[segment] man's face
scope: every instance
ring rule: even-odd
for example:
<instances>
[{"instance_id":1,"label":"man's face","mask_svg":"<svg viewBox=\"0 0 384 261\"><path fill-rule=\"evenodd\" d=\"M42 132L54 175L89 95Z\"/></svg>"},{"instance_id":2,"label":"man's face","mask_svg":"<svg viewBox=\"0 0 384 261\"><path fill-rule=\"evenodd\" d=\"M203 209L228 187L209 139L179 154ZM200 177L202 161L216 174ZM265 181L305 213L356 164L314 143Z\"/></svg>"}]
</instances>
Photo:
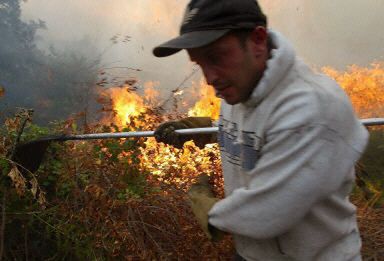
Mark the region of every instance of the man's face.
<instances>
[{"instance_id":1,"label":"man's face","mask_svg":"<svg viewBox=\"0 0 384 261\"><path fill-rule=\"evenodd\" d=\"M233 105L247 100L261 78L264 72L268 55L266 39L259 40L251 37L258 37L254 31L245 43L241 43L238 37L230 33L209 45L201 48L187 49L191 60L199 65L203 72L207 82L215 88L217 96L221 97L229 104ZM266 37L266 33L263 35Z\"/></svg>"}]
</instances>

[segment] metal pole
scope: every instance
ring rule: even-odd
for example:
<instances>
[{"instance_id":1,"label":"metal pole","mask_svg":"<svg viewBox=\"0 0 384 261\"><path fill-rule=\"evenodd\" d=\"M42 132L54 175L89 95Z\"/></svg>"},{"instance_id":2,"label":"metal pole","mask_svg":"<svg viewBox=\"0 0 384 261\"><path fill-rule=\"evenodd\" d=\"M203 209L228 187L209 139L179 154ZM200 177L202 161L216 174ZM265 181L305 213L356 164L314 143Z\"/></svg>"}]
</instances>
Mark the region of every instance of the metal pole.
<instances>
[{"instance_id":1,"label":"metal pole","mask_svg":"<svg viewBox=\"0 0 384 261\"><path fill-rule=\"evenodd\" d=\"M135 132L130 132L108 133L99 133L91 134L75 135L62 137L61 140L88 140L95 139L116 138L120 138L143 137L153 137L154 135L154 131L139 131ZM186 129L176 130L176 133L178 133L182 135L195 134L209 134L218 132L218 127L210 127L208 128L196 128Z\"/></svg>"},{"instance_id":2,"label":"metal pole","mask_svg":"<svg viewBox=\"0 0 384 261\"><path fill-rule=\"evenodd\" d=\"M130 132L108 133L102 133L88 134L68 136L62 137L61 140L86 140L97 139L116 138L120 138L143 137L154 137L154 131L138 131L136 132ZM198 128L184 129L176 130L176 132L182 135L197 134L210 134L218 132L218 127L210 127L206 128ZM384 118L371 118L369 119L362 119L361 121L365 126L369 126L384 125Z\"/></svg>"},{"instance_id":3,"label":"metal pole","mask_svg":"<svg viewBox=\"0 0 384 261\"><path fill-rule=\"evenodd\" d=\"M367 119L362 119L361 122L366 126L371 126L384 125L384 118L369 118Z\"/></svg>"}]
</instances>

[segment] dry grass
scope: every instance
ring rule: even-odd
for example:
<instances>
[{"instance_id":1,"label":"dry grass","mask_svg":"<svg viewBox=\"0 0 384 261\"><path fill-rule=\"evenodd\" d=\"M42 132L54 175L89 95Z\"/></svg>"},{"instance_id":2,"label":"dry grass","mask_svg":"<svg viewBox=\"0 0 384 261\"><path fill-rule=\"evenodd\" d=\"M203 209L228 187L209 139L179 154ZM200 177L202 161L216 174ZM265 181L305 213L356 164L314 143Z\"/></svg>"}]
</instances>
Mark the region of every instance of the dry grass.
<instances>
[{"instance_id":1,"label":"dry grass","mask_svg":"<svg viewBox=\"0 0 384 261\"><path fill-rule=\"evenodd\" d=\"M358 206L358 221L362 239L363 243L362 249L362 253L364 260L375 261L384 260L384 208L383 206L375 208L367 206L365 202L361 201L356 203Z\"/></svg>"}]
</instances>

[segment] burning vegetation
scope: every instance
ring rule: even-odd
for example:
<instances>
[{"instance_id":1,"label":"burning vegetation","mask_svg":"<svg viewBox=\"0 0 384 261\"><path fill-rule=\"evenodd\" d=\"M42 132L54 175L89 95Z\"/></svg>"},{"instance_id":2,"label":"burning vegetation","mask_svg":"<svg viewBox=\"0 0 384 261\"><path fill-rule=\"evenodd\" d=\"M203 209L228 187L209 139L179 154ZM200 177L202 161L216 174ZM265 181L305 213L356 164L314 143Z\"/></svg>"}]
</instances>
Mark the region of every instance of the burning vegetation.
<instances>
[{"instance_id":1,"label":"burning vegetation","mask_svg":"<svg viewBox=\"0 0 384 261\"><path fill-rule=\"evenodd\" d=\"M49 130L30 125L30 114L20 114L14 119L9 119L2 133L0 144L2 174L2 228L0 236L0 255L9 259L26 259L30 258L49 259L90 259L163 260L230 260L234 252L230 235L219 243L212 243L207 240L194 219L184 192L202 172L209 174L217 196L223 197L223 187L218 145L210 144L201 149L190 140L181 150L158 142L153 138L148 138L57 143L52 145L43 164L35 174L18 170L10 159L16 139L29 140L53 131L60 133L97 132L152 130L162 122L186 116L208 116L217 120L219 113L219 100L215 97L213 89L202 82L194 86L193 92L198 94L198 101L183 113L178 113L176 104L172 113L165 115L161 102L156 99L159 95L155 87L157 83L146 83L142 95L131 85L107 89L100 93L104 116L99 123L82 130L72 120L54 125ZM369 260L379 260L383 255L384 244L382 200L383 177L372 182L368 179L374 171L368 168L366 163L373 164L381 174L384 170L383 161L373 162L370 155L363 164L361 182L353 197L359 208L359 220L364 242L362 255ZM369 68L351 66L347 72L339 72L331 68L324 68L323 71L338 81L350 96L360 118L384 117L384 64L374 64ZM383 129L375 129L375 158L382 156ZM179 91L174 91L174 97L184 95ZM180 108L185 108L186 104L181 103ZM6 178L10 174L11 180Z\"/></svg>"},{"instance_id":2,"label":"burning vegetation","mask_svg":"<svg viewBox=\"0 0 384 261\"><path fill-rule=\"evenodd\" d=\"M378 118L384 116L384 63L374 63L368 68L361 67L354 65L349 67L347 72L339 72L329 67L323 68L323 71L338 82L348 94L355 109L360 118Z\"/></svg>"}]
</instances>

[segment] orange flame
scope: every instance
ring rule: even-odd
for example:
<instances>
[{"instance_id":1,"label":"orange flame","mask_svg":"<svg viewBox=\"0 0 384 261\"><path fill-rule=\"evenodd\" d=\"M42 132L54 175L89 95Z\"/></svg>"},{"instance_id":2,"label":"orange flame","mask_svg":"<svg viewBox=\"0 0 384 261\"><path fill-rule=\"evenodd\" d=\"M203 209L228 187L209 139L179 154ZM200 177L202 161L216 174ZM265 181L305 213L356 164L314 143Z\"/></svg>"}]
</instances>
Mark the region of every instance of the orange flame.
<instances>
[{"instance_id":1,"label":"orange flame","mask_svg":"<svg viewBox=\"0 0 384 261\"><path fill-rule=\"evenodd\" d=\"M340 72L329 67L323 68L323 71L338 82L348 95L357 113L361 118L378 117L384 117L384 63L373 63L370 68L366 68L355 65L350 66L347 72Z\"/></svg>"},{"instance_id":2,"label":"orange flame","mask_svg":"<svg viewBox=\"0 0 384 261\"><path fill-rule=\"evenodd\" d=\"M144 85L144 92L145 96L144 98L148 104L152 106L153 107L159 104L158 98L160 94L158 90L155 89L155 87L159 85L159 82L155 82L149 81L151 82L146 82Z\"/></svg>"},{"instance_id":3,"label":"orange flame","mask_svg":"<svg viewBox=\"0 0 384 261\"><path fill-rule=\"evenodd\" d=\"M210 117L214 120L217 120L219 118L220 108L220 99L216 97L214 89L210 85L206 84L203 80L200 83L199 92L200 90L200 100L195 104L193 108L188 111L188 116L195 116Z\"/></svg>"},{"instance_id":4,"label":"orange flame","mask_svg":"<svg viewBox=\"0 0 384 261\"><path fill-rule=\"evenodd\" d=\"M110 96L111 94L113 108L116 114L115 121L118 126L122 126L129 125L132 119L146 112L146 108L144 105L143 99L134 92L130 92L128 88L112 88L109 90Z\"/></svg>"},{"instance_id":5,"label":"orange flame","mask_svg":"<svg viewBox=\"0 0 384 261\"><path fill-rule=\"evenodd\" d=\"M109 122L111 121L119 127L133 126L136 128L145 129L149 127L147 123L155 121L153 115L148 114L148 110L158 105L157 97L159 97L159 92L154 88L160 83L156 82L146 82L144 85L145 88L144 93L144 97L139 96L138 94L131 90L130 86L124 87L119 87L111 88L103 92L101 96L108 96L110 99L101 98L102 104L110 101L113 113L112 117L107 117Z\"/></svg>"}]
</instances>

